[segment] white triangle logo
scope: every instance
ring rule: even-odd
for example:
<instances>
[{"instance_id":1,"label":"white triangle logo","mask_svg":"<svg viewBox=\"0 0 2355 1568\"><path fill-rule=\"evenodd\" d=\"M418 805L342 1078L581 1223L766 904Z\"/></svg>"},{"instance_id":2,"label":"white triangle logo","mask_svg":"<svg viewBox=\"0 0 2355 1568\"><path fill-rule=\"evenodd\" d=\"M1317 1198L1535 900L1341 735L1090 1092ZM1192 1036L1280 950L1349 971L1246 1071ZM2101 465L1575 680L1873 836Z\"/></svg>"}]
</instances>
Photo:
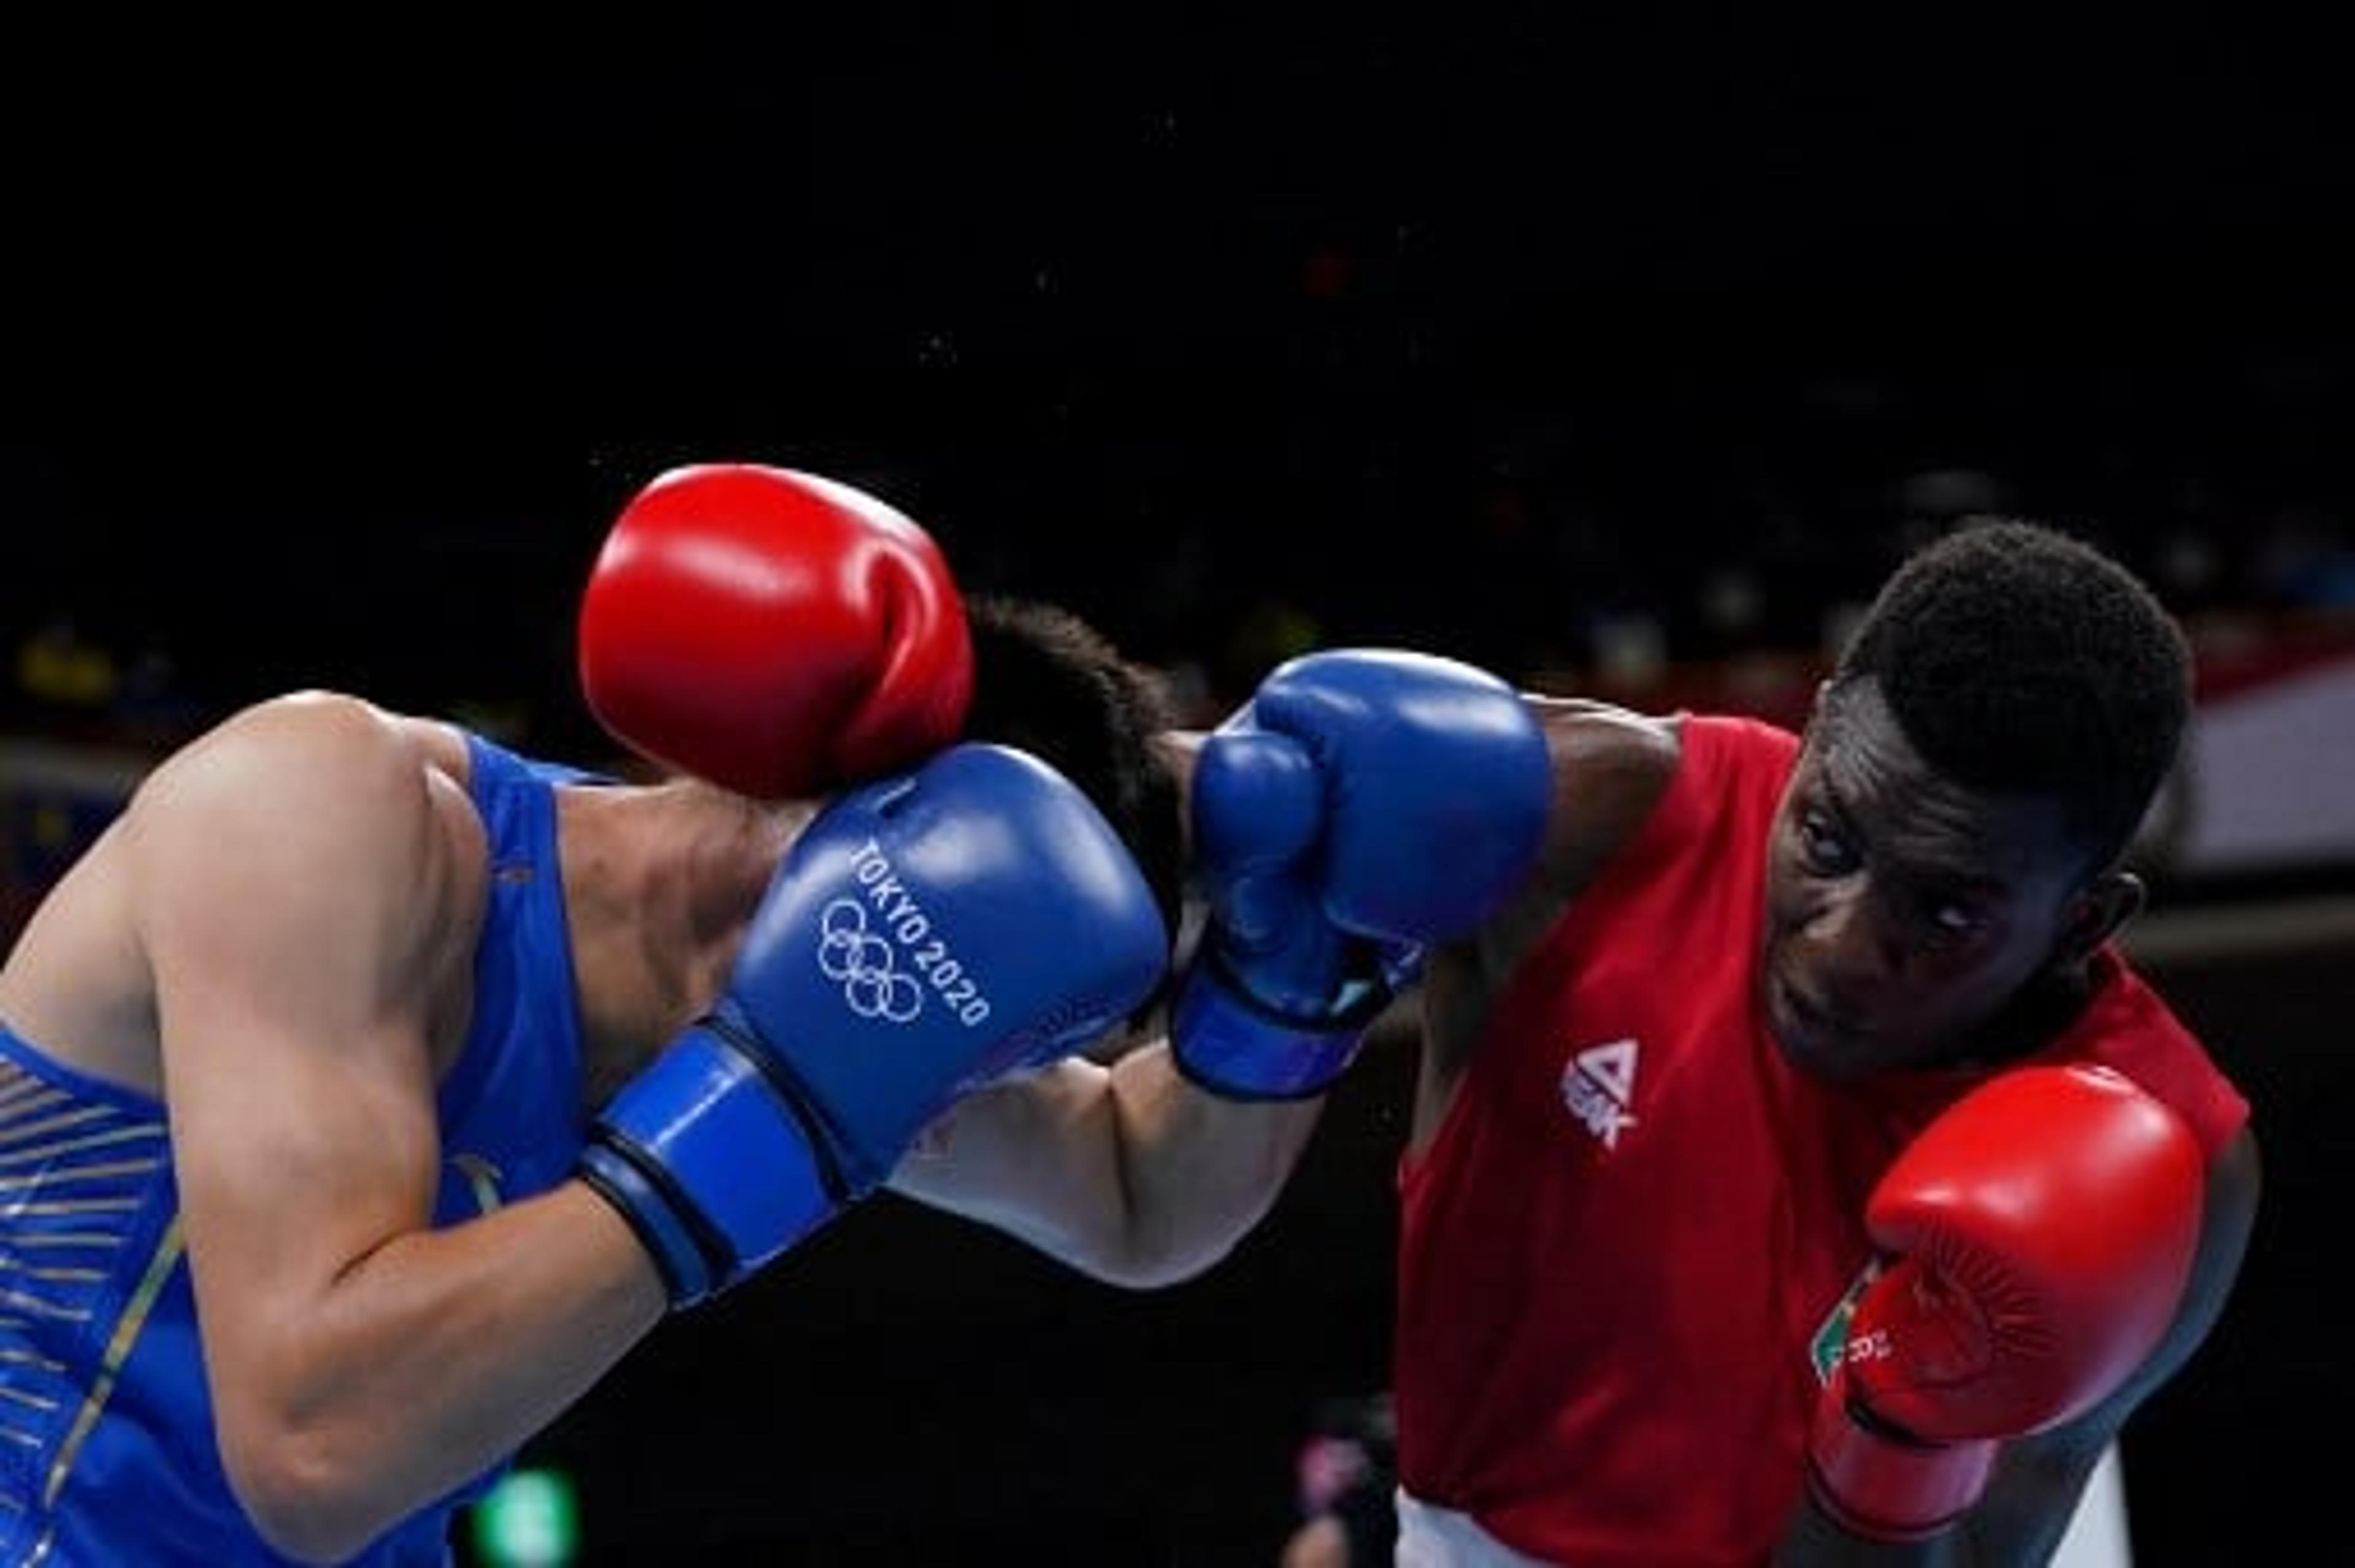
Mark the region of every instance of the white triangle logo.
<instances>
[{"instance_id":1,"label":"white triangle logo","mask_svg":"<svg viewBox=\"0 0 2355 1568\"><path fill-rule=\"evenodd\" d=\"M1628 1038L1589 1048L1577 1053L1574 1065L1622 1105L1627 1105L1633 1098L1639 1048L1636 1040Z\"/></svg>"},{"instance_id":2,"label":"white triangle logo","mask_svg":"<svg viewBox=\"0 0 2355 1568\"><path fill-rule=\"evenodd\" d=\"M1636 1123L1631 1111L1639 1054L1638 1042L1631 1036L1576 1051L1561 1074L1560 1089L1565 1106L1605 1148L1614 1148L1620 1133Z\"/></svg>"}]
</instances>

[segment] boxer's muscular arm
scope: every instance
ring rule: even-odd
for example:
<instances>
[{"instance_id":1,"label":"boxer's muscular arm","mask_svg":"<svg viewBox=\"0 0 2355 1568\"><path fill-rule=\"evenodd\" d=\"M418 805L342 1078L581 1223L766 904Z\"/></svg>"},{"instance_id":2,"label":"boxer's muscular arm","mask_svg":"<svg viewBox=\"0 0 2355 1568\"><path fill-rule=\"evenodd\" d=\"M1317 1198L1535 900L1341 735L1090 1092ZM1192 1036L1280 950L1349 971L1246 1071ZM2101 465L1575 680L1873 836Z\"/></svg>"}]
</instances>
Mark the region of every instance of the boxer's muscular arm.
<instances>
[{"instance_id":1,"label":"boxer's muscular arm","mask_svg":"<svg viewBox=\"0 0 2355 1568\"><path fill-rule=\"evenodd\" d=\"M1472 941L1433 950L1422 994L1423 1053L1413 1119L1413 1143L1419 1148L1435 1135L1460 1083L1494 999L1551 925L1639 832L1674 778L1681 752L1676 721L1589 699L1530 697L1529 700L1545 731L1552 770L1552 793L1539 869L1523 891L1486 923Z\"/></svg>"},{"instance_id":2,"label":"boxer's muscular arm","mask_svg":"<svg viewBox=\"0 0 2355 1568\"><path fill-rule=\"evenodd\" d=\"M902 1194L1006 1231L1074 1268L1116 1285L1149 1289L1185 1279L1214 1264L1266 1214L1295 1163L1321 1113L1323 1099L1245 1104L1211 1096L1179 1075L1163 1041L1128 1051L1108 1066L1079 1058L970 1096L935 1124L893 1173L891 1187Z\"/></svg>"},{"instance_id":3,"label":"boxer's muscular arm","mask_svg":"<svg viewBox=\"0 0 2355 1568\"><path fill-rule=\"evenodd\" d=\"M966 1098L896 1169L890 1185L903 1194L1007 1231L1072 1266L1114 1283L1146 1288L1187 1278L1219 1262L1269 1211L1311 1136L1325 1099L1253 1104L1218 1098L1191 1084L1176 1071L1165 1043L1129 1051L1110 1067L1081 1060ZM1531 701L1547 731L1556 779L1540 883L1472 943L1435 952L1422 1009L1410 998L1381 1018L1369 1050L1401 1049L1423 1011L1433 1058L1446 1056L1475 1032L1491 983L1478 976L1503 971L1644 819L1673 773L1677 744L1665 724L1599 704L1536 699Z\"/></svg>"},{"instance_id":4,"label":"boxer's muscular arm","mask_svg":"<svg viewBox=\"0 0 2355 1568\"><path fill-rule=\"evenodd\" d=\"M900 1194L1004 1231L1075 1269L1127 1288L1155 1288L1191 1277L1220 1261L1270 1210L1316 1124L1323 1100L1248 1104L1213 1097L1178 1072L1165 1040L1129 1050L1110 1064L1080 1057L968 1096L930 1127L889 1183ZM1200 735L1186 731L1163 738L1183 796L1189 786Z\"/></svg>"},{"instance_id":5,"label":"boxer's muscular arm","mask_svg":"<svg viewBox=\"0 0 2355 1568\"><path fill-rule=\"evenodd\" d=\"M664 1314L658 1277L618 1215L578 1183L451 1230L429 1231L440 1162L431 1044L435 1028L458 1029L480 895L472 819L453 782L422 768L380 715L347 699L310 698L263 706L159 769L130 813L138 934L154 972L184 1228L224 1460L243 1502L272 1541L296 1555L337 1557L482 1468L558 1413Z\"/></svg>"}]
</instances>

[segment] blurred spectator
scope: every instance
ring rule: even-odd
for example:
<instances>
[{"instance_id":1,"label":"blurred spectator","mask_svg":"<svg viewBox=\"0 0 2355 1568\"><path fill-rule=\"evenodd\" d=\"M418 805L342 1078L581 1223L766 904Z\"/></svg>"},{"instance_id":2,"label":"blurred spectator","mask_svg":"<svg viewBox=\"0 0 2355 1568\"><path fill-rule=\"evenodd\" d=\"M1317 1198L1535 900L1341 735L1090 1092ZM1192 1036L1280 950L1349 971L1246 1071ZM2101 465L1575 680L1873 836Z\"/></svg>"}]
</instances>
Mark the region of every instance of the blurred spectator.
<instances>
[{"instance_id":1,"label":"blurred spectator","mask_svg":"<svg viewBox=\"0 0 2355 1568\"><path fill-rule=\"evenodd\" d=\"M108 648L86 637L71 618L55 617L42 622L18 647L16 663L16 680L21 691L36 704L63 710L92 711L104 709L114 699L120 682L115 655Z\"/></svg>"},{"instance_id":2,"label":"blurred spectator","mask_svg":"<svg viewBox=\"0 0 2355 1568\"><path fill-rule=\"evenodd\" d=\"M1329 1399L1316 1408L1309 1434L1297 1453L1295 1488L1300 1523L1281 1549L1277 1568L1369 1568L1392 1562L1397 1532L1395 1508L1395 1423L1388 1393Z\"/></svg>"}]
</instances>

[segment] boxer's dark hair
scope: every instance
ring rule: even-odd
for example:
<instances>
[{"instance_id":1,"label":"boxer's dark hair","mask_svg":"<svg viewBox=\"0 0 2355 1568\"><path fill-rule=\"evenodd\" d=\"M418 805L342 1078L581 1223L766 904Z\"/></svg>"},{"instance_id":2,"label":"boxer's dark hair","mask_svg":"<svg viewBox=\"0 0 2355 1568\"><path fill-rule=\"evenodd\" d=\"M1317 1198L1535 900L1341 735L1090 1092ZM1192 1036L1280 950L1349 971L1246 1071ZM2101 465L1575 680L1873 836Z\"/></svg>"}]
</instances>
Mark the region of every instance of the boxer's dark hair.
<instances>
[{"instance_id":1,"label":"boxer's dark hair","mask_svg":"<svg viewBox=\"0 0 2355 1568\"><path fill-rule=\"evenodd\" d=\"M971 594L965 602L975 656L974 692L961 738L1017 747L1044 760L1071 781L1102 812L1130 852L1152 890L1173 941L1179 928L1184 869L1180 794L1171 763L1154 743L1156 736L1177 728L1176 708L1161 677L1125 657L1107 637L1075 613L1054 605L1007 596Z\"/></svg>"},{"instance_id":2,"label":"boxer's dark hair","mask_svg":"<svg viewBox=\"0 0 2355 1568\"><path fill-rule=\"evenodd\" d=\"M1912 747L1944 777L1976 790L2031 795L2058 801L2093 865L2106 866L2125 851L2176 759L2190 709L2191 655L2181 629L2149 589L2119 560L2051 527L2015 517L1968 517L1905 560L1880 591L1838 660L1834 684L1871 677Z\"/></svg>"}]
</instances>

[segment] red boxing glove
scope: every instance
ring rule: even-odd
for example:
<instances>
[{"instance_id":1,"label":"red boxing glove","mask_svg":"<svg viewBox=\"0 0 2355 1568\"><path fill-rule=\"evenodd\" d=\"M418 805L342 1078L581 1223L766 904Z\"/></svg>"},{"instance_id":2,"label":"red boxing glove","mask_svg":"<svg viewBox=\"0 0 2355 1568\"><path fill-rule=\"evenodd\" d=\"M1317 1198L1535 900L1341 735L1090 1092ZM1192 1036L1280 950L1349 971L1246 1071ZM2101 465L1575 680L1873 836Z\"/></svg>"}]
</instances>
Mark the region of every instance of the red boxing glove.
<instances>
[{"instance_id":1,"label":"red boxing glove","mask_svg":"<svg viewBox=\"0 0 2355 1568\"><path fill-rule=\"evenodd\" d=\"M1898 1157L1875 1189L1865 1217L1872 1241L1894 1258L1859 1299L1841 1360L1818 1405L1810 1441L1810 1484L1819 1507L1852 1534L1885 1541L1917 1540L1945 1528L1979 1499L2000 1440L2044 1430L2079 1414L2115 1390L2155 1349L2171 1321L2189 1277L2201 1221L2205 1162L2193 1134L2174 1112L2107 1068L2036 1066L2009 1071L1952 1105Z\"/></svg>"},{"instance_id":2,"label":"red boxing glove","mask_svg":"<svg viewBox=\"0 0 2355 1568\"><path fill-rule=\"evenodd\" d=\"M814 794L910 766L957 738L972 692L973 656L962 600L937 544L920 525L872 496L837 482L788 469L750 464L707 464L677 468L657 476L624 507L594 562L580 613L578 665L588 708L614 737L651 759L741 794L766 799Z\"/></svg>"}]
</instances>

